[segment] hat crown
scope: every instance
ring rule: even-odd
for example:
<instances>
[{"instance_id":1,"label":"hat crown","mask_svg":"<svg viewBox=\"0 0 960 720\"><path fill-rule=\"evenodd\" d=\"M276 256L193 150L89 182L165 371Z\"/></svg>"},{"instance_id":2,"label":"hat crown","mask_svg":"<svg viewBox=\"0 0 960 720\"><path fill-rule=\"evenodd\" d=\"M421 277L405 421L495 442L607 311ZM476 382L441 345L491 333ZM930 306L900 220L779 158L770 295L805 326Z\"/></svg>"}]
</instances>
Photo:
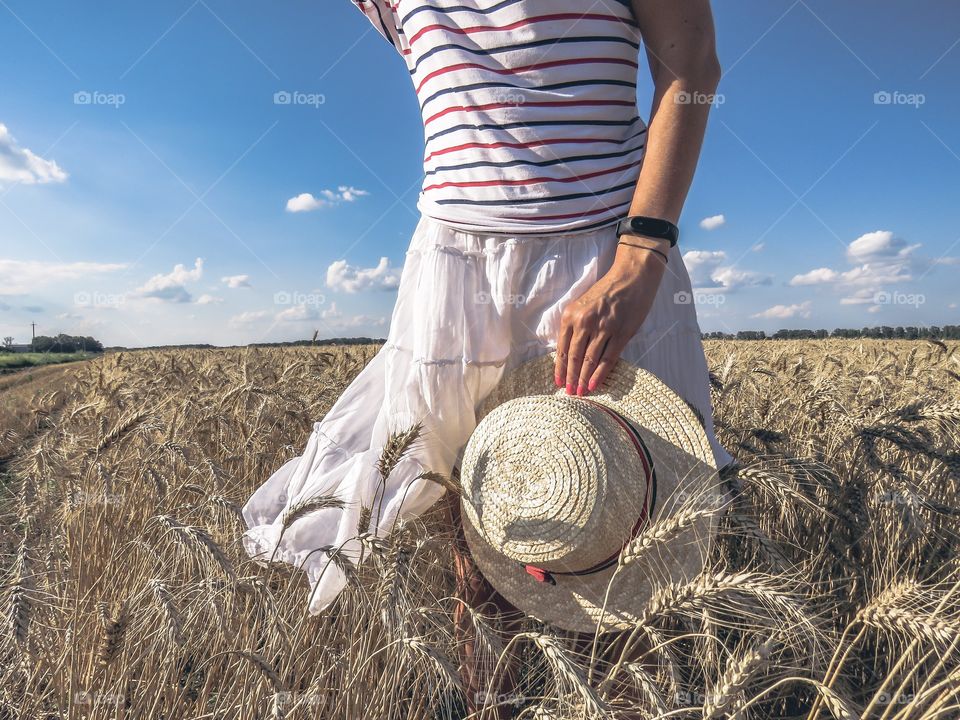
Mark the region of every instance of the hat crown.
<instances>
[{"instance_id":1,"label":"hat crown","mask_svg":"<svg viewBox=\"0 0 960 720\"><path fill-rule=\"evenodd\" d=\"M506 402L491 411L479 424L464 453L461 475L468 513L477 529L506 556L525 564L542 565L554 570L573 571L586 569L616 553L630 534L648 501L647 472L622 416L585 398L558 395L520 397Z\"/></svg>"}]
</instances>

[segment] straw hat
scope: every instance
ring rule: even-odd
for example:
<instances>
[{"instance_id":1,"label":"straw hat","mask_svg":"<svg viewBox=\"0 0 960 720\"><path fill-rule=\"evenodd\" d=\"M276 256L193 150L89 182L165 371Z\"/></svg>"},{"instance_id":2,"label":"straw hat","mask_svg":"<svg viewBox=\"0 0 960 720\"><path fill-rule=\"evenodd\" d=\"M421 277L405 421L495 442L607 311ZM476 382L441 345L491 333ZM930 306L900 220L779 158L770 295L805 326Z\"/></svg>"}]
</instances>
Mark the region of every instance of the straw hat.
<instances>
[{"instance_id":1,"label":"straw hat","mask_svg":"<svg viewBox=\"0 0 960 720\"><path fill-rule=\"evenodd\" d=\"M464 450L460 465L463 532L478 568L496 590L519 609L563 629L586 631L624 629L639 618L654 590L665 583L689 581L702 571L726 496L719 486L714 456L701 421L688 404L651 373L619 360L600 389L584 397L568 396L553 383L554 352L509 370L480 407L478 424Z\"/></svg>"}]
</instances>

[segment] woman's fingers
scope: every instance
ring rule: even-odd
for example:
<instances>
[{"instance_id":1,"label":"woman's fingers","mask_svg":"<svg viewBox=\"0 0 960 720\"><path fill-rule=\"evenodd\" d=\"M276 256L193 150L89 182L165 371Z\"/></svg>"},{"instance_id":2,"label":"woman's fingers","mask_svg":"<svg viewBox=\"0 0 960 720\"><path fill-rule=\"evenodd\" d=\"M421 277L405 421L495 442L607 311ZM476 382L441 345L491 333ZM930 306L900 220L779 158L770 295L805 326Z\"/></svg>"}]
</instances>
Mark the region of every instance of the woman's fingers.
<instances>
[{"instance_id":1,"label":"woman's fingers","mask_svg":"<svg viewBox=\"0 0 960 720\"><path fill-rule=\"evenodd\" d=\"M574 326L571 340L569 344L566 369L566 394L576 394L580 376L582 362L592 335L591 328L581 321Z\"/></svg>"},{"instance_id":2,"label":"woman's fingers","mask_svg":"<svg viewBox=\"0 0 960 720\"><path fill-rule=\"evenodd\" d=\"M622 352L624 346L623 341L615 337L611 337L605 347L593 373L589 380L587 385L588 391L592 391L602 385L607 376L615 365Z\"/></svg>"},{"instance_id":3,"label":"woman's fingers","mask_svg":"<svg viewBox=\"0 0 960 720\"><path fill-rule=\"evenodd\" d=\"M611 342L611 337L610 333L601 331L594 335L591 340L586 349L578 380L576 394L581 395L593 389L591 383L591 379L598 367L606 347Z\"/></svg>"},{"instance_id":4,"label":"woman's fingers","mask_svg":"<svg viewBox=\"0 0 960 720\"><path fill-rule=\"evenodd\" d=\"M564 319L561 322L561 326L558 337L554 374L555 383L559 388L564 386L567 374L567 360L573 329L572 325Z\"/></svg>"}]
</instances>

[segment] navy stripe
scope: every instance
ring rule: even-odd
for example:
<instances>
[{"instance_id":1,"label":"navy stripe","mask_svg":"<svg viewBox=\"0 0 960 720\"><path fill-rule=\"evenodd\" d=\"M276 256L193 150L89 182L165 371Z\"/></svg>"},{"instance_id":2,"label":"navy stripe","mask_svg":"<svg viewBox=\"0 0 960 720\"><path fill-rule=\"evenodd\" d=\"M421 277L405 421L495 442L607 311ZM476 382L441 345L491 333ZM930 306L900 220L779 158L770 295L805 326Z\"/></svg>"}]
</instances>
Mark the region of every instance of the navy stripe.
<instances>
[{"instance_id":1,"label":"navy stripe","mask_svg":"<svg viewBox=\"0 0 960 720\"><path fill-rule=\"evenodd\" d=\"M454 43L449 43L436 46L418 56L416 63L410 71L411 75L415 74L418 70L421 62L440 52L447 50L457 50L474 55L483 56L492 56L500 53L545 46L553 46L566 43L595 42L614 42L628 45L639 52L640 45L628 39L611 36L577 36L571 37L552 38L489 48L482 48L462 46Z\"/></svg>"},{"instance_id":2,"label":"navy stripe","mask_svg":"<svg viewBox=\"0 0 960 720\"><path fill-rule=\"evenodd\" d=\"M523 90L536 91L595 85L620 86L635 89L635 83L617 80L578 80L546 85L530 86L520 86L507 82L484 82L467 85L446 88L426 97L420 106L422 112L428 103L446 94L487 88L507 88L515 90Z\"/></svg>"},{"instance_id":3,"label":"navy stripe","mask_svg":"<svg viewBox=\"0 0 960 720\"><path fill-rule=\"evenodd\" d=\"M551 195L546 198L542 197L530 198L484 200L472 200L464 198L436 199L431 198L431 202L441 205L466 205L489 206L503 206L507 207L525 204L545 204L559 201L579 199L604 195L630 188L635 188L636 180L597 192L588 192L563 195Z\"/></svg>"},{"instance_id":4,"label":"navy stripe","mask_svg":"<svg viewBox=\"0 0 960 720\"><path fill-rule=\"evenodd\" d=\"M409 12L401 18L401 23L405 23L412 17L421 12L428 11L445 14L450 14L458 12L466 12L481 15L488 15L526 0L505 0L487 8L477 8L464 5L457 5L444 8L426 4L420 6ZM613 0L630 11L630 17L622 19L630 20L632 24L636 24L633 15L632 6L629 0Z\"/></svg>"},{"instance_id":5,"label":"navy stripe","mask_svg":"<svg viewBox=\"0 0 960 720\"><path fill-rule=\"evenodd\" d=\"M631 199L607 208L612 213L617 213L612 217L587 225L577 225L576 232L584 232L609 225L612 227L618 223L623 215L617 212L617 208L623 208L628 206L633 200ZM519 235L545 235L558 234L562 235L574 231L570 230L557 230L552 233L548 232L544 232L542 227L539 228L534 226L528 230L520 229L512 230L508 232L498 232L494 230L483 230L484 234L491 235L504 235L509 237Z\"/></svg>"},{"instance_id":6,"label":"navy stripe","mask_svg":"<svg viewBox=\"0 0 960 720\"><path fill-rule=\"evenodd\" d=\"M642 119L636 116L628 121L592 120L554 120L481 124L460 124L438 132L426 138L424 142L427 146L436 139L442 136L462 130L496 130L520 128L560 126L631 126ZM611 142L620 142L619 138Z\"/></svg>"},{"instance_id":7,"label":"navy stripe","mask_svg":"<svg viewBox=\"0 0 960 720\"><path fill-rule=\"evenodd\" d=\"M381 26L385 37L390 43L392 45L399 50L396 45L393 39L383 18L379 4L373 3L375 9Z\"/></svg>"},{"instance_id":8,"label":"navy stripe","mask_svg":"<svg viewBox=\"0 0 960 720\"><path fill-rule=\"evenodd\" d=\"M518 160L503 162L486 162L482 161L449 166L440 166L425 173L425 177L441 172L461 170L470 168L489 167L503 168L520 166L547 167L554 165L581 161L614 158L622 157L646 148L645 143L637 147L615 153L597 154L577 156L571 156L541 161L532 161Z\"/></svg>"},{"instance_id":9,"label":"navy stripe","mask_svg":"<svg viewBox=\"0 0 960 720\"><path fill-rule=\"evenodd\" d=\"M495 12L504 8L525 1L523 0L503 0L502 2L485 9L473 8L465 5L453 6L446 8L437 7L427 4L422 5L407 13L400 21L405 24L410 18L421 12L428 11L433 11L439 13L449 14L457 12L469 12L477 14L486 15Z\"/></svg>"}]
</instances>

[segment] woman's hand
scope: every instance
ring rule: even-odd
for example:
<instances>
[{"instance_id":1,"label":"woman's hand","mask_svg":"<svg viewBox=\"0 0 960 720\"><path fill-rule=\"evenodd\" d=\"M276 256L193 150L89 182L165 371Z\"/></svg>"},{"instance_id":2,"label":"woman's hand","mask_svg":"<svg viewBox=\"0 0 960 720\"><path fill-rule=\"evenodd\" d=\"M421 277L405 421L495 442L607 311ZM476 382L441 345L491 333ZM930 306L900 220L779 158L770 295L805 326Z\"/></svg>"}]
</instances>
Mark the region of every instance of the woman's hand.
<instances>
[{"instance_id":1,"label":"woman's hand","mask_svg":"<svg viewBox=\"0 0 960 720\"><path fill-rule=\"evenodd\" d=\"M715 33L709 0L630 0L642 36L655 87L645 153L634 196L627 214L657 217L677 223L697 165L708 116L721 73L716 54ZM557 341L555 380L558 386L566 385L568 394L590 392L602 383L629 341L640 327L652 306L664 269L664 259L653 251L620 244L612 267L593 287L565 308ZM648 238L626 236L627 241L666 251L669 243Z\"/></svg>"},{"instance_id":2,"label":"woman's hand","mask_svg":"<svg viewBox=\"0 0 960 720\"><path fill-rule=\"evenodd\" d=\"M664 258L655 251L621 244L610 270L579 298L568 303L561 317L555 366L555 381L558 386L566 386L567 393L580 395L593 390L602 383L629 341L641 326L652 305L666 266ZM638 238L637 243L654 248L665 254L670 244L646 239L641 242ZM625 242L635 242L631 237L624 236Z\"/></svg>"}]
</instances>

